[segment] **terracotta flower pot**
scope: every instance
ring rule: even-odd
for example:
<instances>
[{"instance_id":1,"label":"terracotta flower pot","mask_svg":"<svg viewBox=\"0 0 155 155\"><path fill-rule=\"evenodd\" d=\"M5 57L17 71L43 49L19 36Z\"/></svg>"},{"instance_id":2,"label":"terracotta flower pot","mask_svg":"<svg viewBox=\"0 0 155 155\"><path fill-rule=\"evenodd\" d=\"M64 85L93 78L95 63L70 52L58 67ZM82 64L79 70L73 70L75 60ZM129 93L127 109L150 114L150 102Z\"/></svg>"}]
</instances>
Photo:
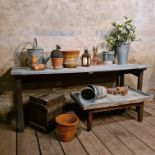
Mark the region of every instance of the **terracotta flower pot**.
<instances>
[{"instance_id":1,"label":"terracotta flower pot","mask_svg":"<svg viewBox=\"0 0 155 155\"><path fill-rule=\"evenodd\" d=\"M66 142L70 141L74 138L77 126L77 125L79 121L78 117L74 114L60 114L62 115L58 115L56 118L57 127L56 129L56 133L59 139L60 140Z\"/></svg>"},{"instance_id":2,"label":"terracotta flower pot","mask_svg":"<svg viewBox=\"0 0 155 155\"><path fill-rule=\"evenodd\" d=\"M51 58L51 62L53 67L53 69L61 69L63 66L63 58Z\"/></svg>"}]
</instances>

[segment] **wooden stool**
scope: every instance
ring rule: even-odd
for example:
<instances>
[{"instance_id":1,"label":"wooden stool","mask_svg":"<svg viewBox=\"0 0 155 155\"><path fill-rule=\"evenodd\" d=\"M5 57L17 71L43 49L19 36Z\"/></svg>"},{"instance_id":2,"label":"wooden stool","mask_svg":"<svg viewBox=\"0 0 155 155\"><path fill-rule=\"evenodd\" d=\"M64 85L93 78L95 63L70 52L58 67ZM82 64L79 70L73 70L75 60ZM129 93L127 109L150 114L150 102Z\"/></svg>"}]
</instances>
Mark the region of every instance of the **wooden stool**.
<instances>
[{"instance_id":1,"label":"wooden stool","mask_svg":"<svg viewBox=\"0 0 155 155\"><path fill-rule=\"evenodd\" d=\"M93 113L96 112L110 111L111 110L127 108L129 107L136 106L138 110L138 121L142 123L143 117L144 102L149 101L153 99L153 95L150 95L145 93L141 91L130 88L129 89L128 94L127 96L117 95L107 94L107 96L101 99L93 100L85 100L81 98L81 96L80 92L73 92L70 94L72 98L76 103L80 105L80 106L83 110L87 111L87 131L90 131L91 129L93 118Z\"/></svg>"}]
</instances>

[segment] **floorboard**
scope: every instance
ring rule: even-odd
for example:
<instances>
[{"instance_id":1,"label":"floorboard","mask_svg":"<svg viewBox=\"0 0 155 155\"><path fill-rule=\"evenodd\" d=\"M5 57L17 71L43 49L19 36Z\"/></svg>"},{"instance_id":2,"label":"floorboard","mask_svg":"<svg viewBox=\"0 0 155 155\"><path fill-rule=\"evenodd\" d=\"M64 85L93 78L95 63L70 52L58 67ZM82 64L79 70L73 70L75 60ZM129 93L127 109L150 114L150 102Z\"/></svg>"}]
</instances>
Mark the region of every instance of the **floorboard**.
<instances>
[{"instance_id":1,"label":"floorboard","mask_svg":"<svg viewBox=\"0 0 155 155\"><path fill-rule=\"evenodd\" d=\"M85 149L81 144L77 137L76 137L70 142L60 142L63 149L66 155L87 155L88 154Z\"/></svg>"},{"instance_id":2,"label":"floorboard","mask_svg":"<svg viewBox=\"0 0 155 155\"><path fill-rule=\"evenodd\" d=\"M136 128L130 125L126 126L122 124L125 122L128 122L128 120L122 121L124 120L120 120L120 117L122 116L115 116L111 117L115 119L113 120L114 119L109 119L107 118L103 121L106 122L106 127L114 134L129 148L136 154L147 155L147 154L151 155L155 154L155 152L141 141L140 139L136 137L132 129L134 128ZM114 120L117 120L117 122L115 121ZM122 117L123 119L125 118L123 117ZM137 132L138 134L138 129Z\"/></svg>"},{"instance_id":3,"label":"floorboard","mask_svg":"<svg viewBox=\"0 0 155 155\"><path fill-rule=\"evenodd\" d=\"M25 129L23 133L17 133L17 151L18 155L40 155L39 147L37 139L36 132L34 129L28 127L26 128Z\"/></svg>"},{"instance_id":4,"label":"floorboard","mask_svg":"<svg viewBox=\"0 0 155 155\"><path fill-rule=\"evenodd\" d=\"M54 130L47 134L37 131L29 127L25 128L24 133L17 133L11 129L4 124L0 123L0 139L1 143L0 148L0 155L16 155L89 155L135 155L155 155L155 99L154 102L149 103L145 104L144 111L144 117L143 122L137 122L137 113L133 110L129 110L124 113L120 114L115 114L105 115L101 114L95 116L92 126L92 131L87 132L85 123L80 122L78 125L77 131L74 139L70 142L63 142L59 141ZM17 145L15 144L17 140Z\"/></svg>"},{"instance_id":5,"label":"floorboard","mask_svg":"<svg viewBox=\"0 0 155 155\"><path fill-rule=\"evenodd\" d=\"M16 132L14 131L5 124L1 123L0 124L0 155L16 155Z\"/></svg>"},{"instance_id":6,"label":"floorboard","mask_svg":"<svg viewBox=\"0 0 155 155\"><path fill-rule=\"evenodd\" d=\"M136 120L132 121L130 120L126 120L124 116L116 116L112 118L116 121L117 121L118 124L125 128L125 130L126 130L132 134L137 140L138 141L140 141L144 143L143 145L141 144L140 150L142 150L141 154L148 154L152 155L150 154L155 154L155 146L154 148L155 144L155 137L145 130L140 126L136 124L140 123L142 122L136 122ZM136 143L133 145L137 147L138 143Z\"/></svg>"},{"instance_id":7,"label":"floorboard","mask_svg":"<svg viewBox=\"0 0 155 155\"><path fill-rule=\"evenodd\" d=\"M64 153L61 147L60 143L57 138L54 131L52 131L52 132L48 134L39 132L38 130L37 133L37 134L40 147L41 153L43 155L64 155Z\"/></svg>"},{"instance_id":8,"label":"floorboard","mask_svg":"<svg viewBox=\"0 0 155 155\"><path fill-rule=\"evenodd\" d=\"M113 155L124 155L124 151L126 154L127 155L133 155L134 153L118 138L117 139L116 135L109 131L103 122L98 119L97 119L93 122L93 126L92 130L93 132L100 141L102 141L102 142L110 152L112 152Z\"/></svg>"},{"instance_id":9,"label":"floorboard","mask_svg":"<svg viewBox=\"0 0 155 155\"><path fill-rule=\"evenodd\" d=\"M81 143L85 148L88 153L88 154L93 155L95 154L108 155L112 154L103 144L93 133L92 131L88 132L86 126L81 122L80 122L78 127L78 131L77 136Z\"/></svg>"},{"instance_id":10,"label":"floorboard","mask_svg":"<svg viewBox=\"0 0 155 155\"><path fill-rule=\"evenodd\" d=\"M155 131L154 133L155 129L155 123L153 123L155 119L155 117L154 117L151 115L149 114L148 116L148 112L145 116L146 111L145 113L144 111L144 117L143 122L136 123L138 122L134 120L138 117L137 116L136 112L132 110L132 112L130 109L126 115L126 117L130 117L130 120L127 121L131 122L136 126L138 126L144 130L146 131L144 132L147 132L152 135L155 136ZM132 116L133 119L131 119Z\"/></svg>"}]
</instances>

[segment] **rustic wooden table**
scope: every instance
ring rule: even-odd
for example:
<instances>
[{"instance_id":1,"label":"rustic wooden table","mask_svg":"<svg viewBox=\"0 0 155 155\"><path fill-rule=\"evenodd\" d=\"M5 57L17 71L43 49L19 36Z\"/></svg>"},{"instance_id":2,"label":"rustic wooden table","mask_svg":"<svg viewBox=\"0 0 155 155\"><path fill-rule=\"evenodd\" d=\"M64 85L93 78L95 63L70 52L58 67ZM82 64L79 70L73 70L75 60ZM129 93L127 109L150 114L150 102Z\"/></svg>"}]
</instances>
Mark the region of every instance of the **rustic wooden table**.
<instances>
[{"instance_id":1,"label":"rustic wooden table","mask_svg":"<svg viewBox=\"0 0 155 155\"><path fill-rule=\"evenodd\" d=\"M134 90L136 89L129 88L128 93L129 94L125 96L119 95L107 94L107 96L103 98L94 100L84 100L81 96L80 92L72 92L71 95L72 99L75 100L76 103L79 104L82 109L83 110L87 111L87 130L90 131L91 129L93 118L93 113L98 112L108 111L118 109L126 108L130 107L135 106L137 107L138 119L139 122L142 122L143 118L143 112L144 102L148 101L152 99L153 99L153 95L150 95L143 92L139 90Z\"/></svg>"},{"instance_id":2,"label":"rustic wooden table","mask_svg":"<svg viewBox=\"0 0 155 155\"><path fill-rule=\"evenodd\" d=\"M146 70L148 66L146 65L131 64L121 65L114 64L112 65L103 65L86 67L68 68L64 68L60 70L47 69L39 71L34 71L29 68L22 68L20 67L16 68L12 68L11 73L14 79L13 95L14 105L16 106L17 114L17 131L23 132L24 130L24 120L23 109L22 90L24 89L45 88L49 88L64 87L81 85L88 84L94 84L106 82L116 82L118 86L123 86L124 84L124 75L127 74L131 74L135 75L138 79L137 86L138 89L142 89L143 75L144 70Z\"/></svg>"}]
</instances>

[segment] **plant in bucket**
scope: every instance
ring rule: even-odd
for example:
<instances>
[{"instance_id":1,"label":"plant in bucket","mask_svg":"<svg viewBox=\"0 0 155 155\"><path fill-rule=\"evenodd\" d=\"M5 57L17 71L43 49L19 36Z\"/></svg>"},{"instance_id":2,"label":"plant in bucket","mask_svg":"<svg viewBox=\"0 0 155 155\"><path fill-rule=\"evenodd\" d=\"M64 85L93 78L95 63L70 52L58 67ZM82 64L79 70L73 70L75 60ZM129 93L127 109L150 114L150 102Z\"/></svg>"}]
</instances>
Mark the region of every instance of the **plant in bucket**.
<instances>
[{"instance_id":1,"label":"plant in bucket","mask_svg":"<svg viewBox=\"0 0 155 155\"><path fill-rule=\"evenodd\" d=\"M116 52L118 64L127 64L128 62L128 53L130 45L130 43L136 40L136 36L135 31L136 27L133 25L132 20L125 16L125 19L123 23L119 24L114 22L115 23L112 23L113 28L109 34L106 37L107 44L109 48L109 50L113 51L117 51Z\"/></svg>"},{"instance_id":2,"label":"plant in bucket","mask_svg":"<svg viewBox=\"0 0 155 155\"><path fill-rule=\"evenodd\" d=\"M61 50L60 51L61 47L58 45L56 45L56 49L52 51L51 52L51 64L52 62L53 69L61 69L63 66L63 54Z\"/></svg>"},{"instance_id":3,"label":"plant in bucket","mask_svg":"<svg viewBox=\"0 0 155 155\"><path fill-rule=\"evenodd\" d=\"M76 132L77 125L79 121L79 119L74 113L71 113L67 114L61 114L57 116L55 120L57 125L56 129L56 133L58 137L59 140L62 141L67 142L71 141L74 137Z\"/></svg>"}]
</instances>

